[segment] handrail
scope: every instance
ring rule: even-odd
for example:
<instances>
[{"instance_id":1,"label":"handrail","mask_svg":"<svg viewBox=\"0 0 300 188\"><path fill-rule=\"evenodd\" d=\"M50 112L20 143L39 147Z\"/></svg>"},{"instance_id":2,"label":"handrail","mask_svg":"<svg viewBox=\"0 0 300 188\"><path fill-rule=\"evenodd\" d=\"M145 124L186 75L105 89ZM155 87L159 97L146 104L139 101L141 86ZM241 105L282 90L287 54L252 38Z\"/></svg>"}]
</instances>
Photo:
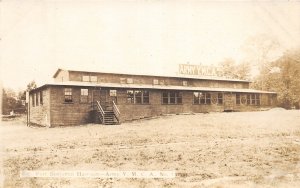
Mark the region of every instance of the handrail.
<instances>
[{"instance_id":1,"label":"handrail","mask_svg":"<svg viewBox=\"0 0 300 188\"><path fill-rule=\"evenodd\" d=\"M99 110L101 113L101 114L105 115L105 113L100 103L100 101L97 101L97 106Z\"/></svg>"},{"instance_id":2,"label":"handrail","mask_svg":"<svg viewBox=\"0 0 300 188\"><path fill-rule=\"evenodd\" d=\"M117 106L114 101L112 101L113 103L113 108L114 114L119 123L120 123L120 112Z\"/></svg>"},{"instance_id":3,"label":"handrail","mask_svg":"<svg viewBox=\"0 0 300 188\"><path fill-rule=\"evenodd\" d=\"M117 106L113 100L113 106L116 110L119 115L120 115L120 112Z\"/></svg>"},{"instance_id":4,"label":"handrail","mask_svg":"<svg viewBox=\"0 0 300 188\"><path fill-rule=\"evenodd\" d=\"M104 120L105 113L100 103L100 101L97 101L97 107L102 117L102 123L104 123L104 122L105 118Z\"/></svg>"}]
</instances>

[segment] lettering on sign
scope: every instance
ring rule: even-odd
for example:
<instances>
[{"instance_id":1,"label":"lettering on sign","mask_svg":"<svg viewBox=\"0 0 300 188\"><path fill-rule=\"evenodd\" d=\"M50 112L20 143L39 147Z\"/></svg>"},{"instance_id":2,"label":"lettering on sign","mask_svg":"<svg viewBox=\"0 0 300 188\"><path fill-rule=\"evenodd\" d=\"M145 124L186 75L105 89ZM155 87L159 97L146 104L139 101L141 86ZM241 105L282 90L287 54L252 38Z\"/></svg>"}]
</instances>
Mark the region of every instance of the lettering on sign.
<instances>
[{"instance_id":1,"label":"lettering on sign","mask_svg":"<svg viewBox=\"0 0 300 188\"><path fill-rule=\"evenodd\" d=\"M179 72L180 74L189 75L209 76L215 76L222 77L223 75L223 73L220 67L212 66L196 65L184 64L180 64L179 67Z\"/></svg>"}]
</instances>

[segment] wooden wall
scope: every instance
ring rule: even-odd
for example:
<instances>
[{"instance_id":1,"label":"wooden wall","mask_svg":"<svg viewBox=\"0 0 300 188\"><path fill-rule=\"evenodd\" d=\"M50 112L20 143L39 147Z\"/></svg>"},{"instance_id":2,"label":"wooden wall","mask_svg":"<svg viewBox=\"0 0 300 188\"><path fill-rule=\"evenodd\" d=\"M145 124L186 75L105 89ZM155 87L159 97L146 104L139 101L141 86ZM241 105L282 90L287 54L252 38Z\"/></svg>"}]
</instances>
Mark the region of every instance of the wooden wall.
<instances>
[{"instance_id":1,"label":"wooden wall","mask_svg":"<svg viewBox=\"0 0 300 188\"><path fill-rule=\"evenodd\" d=\"M193 104L193 91L182 91L182 104L162 104L161 99L162 90L150 90L150 104L133 104L127 103L127 89L117 89L117 105L121 113L121 121L131 120L160 115L165 114L193 113L212 112L220 112L224 111L224 96L223 99L223 104L215 104L205 105ZM51 119L51 126L76 125L94 122L94 117L92 116L93 110L91 105L92 99L92 91L94 94L94 100L109 99L109 88L97 88L89 88L88 103L80 103L80 91L81 87L74 86L72 87L73 95L73 103L64 103L64 87L60 86L52 86L49 90L50 97ZM235 94L232 94L233 108L234 111L249 111L258 110L262 107L270 107L269 99L271 95L267 94L261 94L261 106L249 105L235 105ZM107 96L102 96L107 93Z\"/></svg>"},{"instance_id":2,"label":"wooden wall","mask_svg":"<svg viewBox=\"0 0 300 188\"><path fill-rule=\"evenodd\" d=\"M37 90L35 91L30 93L29 103L30 109L29 108L30 115L29 119L31 123L40 124L38 125L46 126L50 126L51 122L50 121L50 88L43 88L39 90ZM37 105L33 106L33 100L36 100L34 96L38 93L39 93L39 95L42 90L43 98L43 104L40 104L40 97L38 100L39 105Z\"/></svg>"},{"instance_id":3,"label":"wooden wall","mask_svg":"<svg viewBox=\"0 0 300 188\"><path fill-rule=\"evenodd\" d=\"M51 126L55 126L74 125L84 124L92 122L91 111L92 110L91 103L91 91L89 88L88 102L86 103L81 103L80 100L80 91L81 87L71 87L72 89L72 96L73 102L69 103L64 102L64 88L66 88L61 86L57 86L55 87L51 87L50 93L51 93L50 107L51 109Z\"/></svg>"},{"instance_id":4,"label":"wooden wall","mask_svg":"<svg viewBox=\"0 0 300 188\"><path fill-rule=\"evenodd\" d=\"M118 74L98 73L78 72L74 72L70 71L69 75L70 81L82 81L82 76L97 76L97 79L99 83L120 83L120 78L132 78L134 84L143 84L152 85L153 83L153 79L155 79L159 80L159 84L162 85L168 85L183 86L183 81L187 81L189 87L205 87L226 88L237 88L241 89L244 88L249 88L249 83L247 82L234 82L230 81L208 80L202 80L183 78L162 77L152 76L147 76L125 75Z\"/></svg>"}]
</instances>

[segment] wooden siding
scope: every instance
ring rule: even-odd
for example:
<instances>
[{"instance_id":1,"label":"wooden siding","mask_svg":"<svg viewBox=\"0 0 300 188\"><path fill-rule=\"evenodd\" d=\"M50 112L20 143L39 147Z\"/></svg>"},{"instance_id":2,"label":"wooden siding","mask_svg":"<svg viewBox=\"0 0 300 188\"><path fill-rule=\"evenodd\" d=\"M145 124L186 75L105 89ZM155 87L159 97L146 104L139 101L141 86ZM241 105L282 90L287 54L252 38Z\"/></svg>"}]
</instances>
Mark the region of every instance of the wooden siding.
<instances>
[{"instance_id":1,"label":"wooden siding","mask_svg":"<svg viewBox=\"0 0 300 188\"><path fill-rule=\"evenodd\" d=\"M54 79L55 82L62 82L69 81L69 71L63 70L59 70L59 71L55 78Z\"/></svg>"},{"instance_id":2,"label":"wooden siding","mask_svg":"<svg viewBox=\"0 0 300 188\"><path fill-rule=\"evenodd\" d=\"M225 95L223 95L223 104L209 104L207 105L193 104L193 91L182 91L182 104L162 104L162 90L150 90L150 104L135 104L127 103L127 89L116 89L117 91L117 105L121 113L121 121L133 120L148 117L158 116L164 114L194 113L213 112L223 112L225 108ZM50 113L51 121L50 119L51 126L77 125L95 122L95 113L93 110L91 103L94 101L100 100L103 102L111 100L109 94L109 89L105 88L89 88L88 103L80 103L80 91L81 87L75 86L72 87L72 95L73 103L68 103L64 102L64 86L52 86L47 89L50 97ZM238 105L236 103L235 93L233 93L231 98L234 111L251 111L258 110L263 107L270 107L270 96L272 99L272 94L261 94L261 106L251 105L246 105L242 104ZM215 95L219 92L215 92L211 95ZM40 113L37 110L35 114ZM40 120L35 122L42 122ZM38 108L37 106L32 108ZM40 116L42 116L43 112Z\"/></svg>"},{"instance_id":3,"label":"wooden siding","mask_svg":"<svg viewBox=\"0 0 300 188\"><path fill-rule=\"evenodd\" d=\"M69 87L72 88L72 96L73 102L69 103L68 102L64 102L64 89L65 87L58 86L60 87L51 87L51 101L50 105L51 111L51 126L77 125L82 124L91 123L92 121L91 113L92 109L91 104L91 91L89 88L88 102L86 103L81 103L80 100L80 87Z\"/></svg>"},{"instance_id":4,"label":"wooden siding","mask_svg":"<svg viewBox=\"0 0 300 188\"><path fill-rule=\"evenodd\" d=\"M30 115L29 119L31 123L40 124L38 125L46 126L50 126L51 122L50 121L50 88L43 88L45 89L35 91L31 93L30 94L30 102L29 100L30 110L29 108ZM43 93L43 103L41 106L40 102L40 98L38 99L39 103L39 105L37 105L33 106L33 96L41 92Z\"/></svg>"},{"instance_id":5,"label":"wooden siding","mask_svg":"<svg viewBox=\"0 0 300 188\"><path fill-rule=\"evenodd\" d=\"M247 82L240 82L213 80L202 80L183 78L174 78L151 76L126 75L115 74L103 73L78 72L70 71L69 76L69 80L72 81L82 81L82 76L96 76L97 78L97 82L102 83L120 83L120 79L123 78L127 79L128 78L132 78L133 80L133 84L144 84L151 85L153 84L153 80L156 79L159 81L159 84L168 85L183 86L183 81L187 81L187 87L206 87L225 88L229 88L244 89L249 88L249 83Z\"/></svg>"}]
</instances>

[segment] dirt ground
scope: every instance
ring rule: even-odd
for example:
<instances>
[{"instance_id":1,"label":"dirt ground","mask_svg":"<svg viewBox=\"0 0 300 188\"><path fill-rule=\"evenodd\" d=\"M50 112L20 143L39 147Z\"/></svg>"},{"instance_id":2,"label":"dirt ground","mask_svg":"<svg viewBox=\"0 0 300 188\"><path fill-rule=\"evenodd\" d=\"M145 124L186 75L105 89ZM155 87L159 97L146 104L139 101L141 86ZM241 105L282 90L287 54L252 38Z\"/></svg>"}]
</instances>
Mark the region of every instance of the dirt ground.
<instances>
[{"instance_id":1,"label":"dirt ground","mask_svg":"<svg viewBox=\"0 0 300 188\"><path fill-rule=\"evenodd\" d=\"M163 116L156 119L138 121L111 126L97 125L93 124L73 127L55 128L27 127L22 120L6 121L1 122L1 162L3 167L1 172L4 187L300 187L300 111L274 109L269 111L251 112L218 113ZM20 170L172 170L176 171L176 177L171 179L148 179L84 178L20 178Z\"/></svg>"}]
</instances>

